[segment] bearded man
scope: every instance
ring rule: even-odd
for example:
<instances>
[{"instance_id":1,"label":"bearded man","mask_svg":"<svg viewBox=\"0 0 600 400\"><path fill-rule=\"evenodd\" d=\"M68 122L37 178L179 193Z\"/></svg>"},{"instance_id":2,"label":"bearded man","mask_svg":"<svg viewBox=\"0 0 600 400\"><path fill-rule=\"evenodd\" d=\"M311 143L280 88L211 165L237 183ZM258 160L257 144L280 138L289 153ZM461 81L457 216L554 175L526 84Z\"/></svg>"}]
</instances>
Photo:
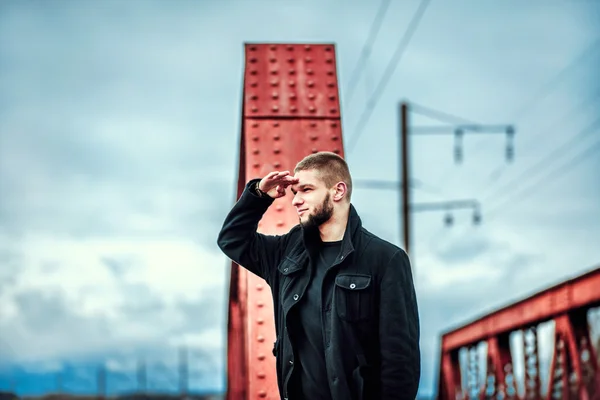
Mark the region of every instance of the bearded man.
<instances>
[{"instance_id":1,"label":"bearded man","mask_svg":"<svg viewBox=\"0 0 600 400\"><path fill-rule=\"evenodd\" d=\"M262 178L249 181L241 196L227 216L218 237L218 246L229 258L266 281L273 295L276 341L274 345L279 392L283 400L341 400L416 399L420 377L420 333L418 309L409 259L405 251L367 231L351 201L352 181L348 166L343 158L332 152L321 152L307 156L296 165L293 176L287 171L274 171ZM284 197L288 188L293 192L292 204L298 212L299 224L283 235L265 235L257 232L258 223L274 200Z\"/></svg>"}]
</instances>

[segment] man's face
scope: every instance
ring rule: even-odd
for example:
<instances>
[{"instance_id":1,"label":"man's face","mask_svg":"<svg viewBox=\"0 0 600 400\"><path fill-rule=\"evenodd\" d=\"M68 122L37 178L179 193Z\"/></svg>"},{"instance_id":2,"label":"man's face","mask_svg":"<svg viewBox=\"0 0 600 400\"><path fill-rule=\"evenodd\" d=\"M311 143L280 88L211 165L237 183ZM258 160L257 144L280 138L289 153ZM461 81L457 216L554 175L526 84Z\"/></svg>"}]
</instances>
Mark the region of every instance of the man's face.
<instances>
[{"instance_id":1,"label":"man's face","mask_svg":"<svg viewBox=\"0 0 600 400\"><path fill-rule=\"evenodd\" d=\"M333 216L333 203L331 200L330 190L327 188L322 180L318 178L316 171L310 170L297 172L294 177L298 178L298 182L291 187L294 197L292 203L297 211L300 223L304 227L317 227L328 221Z\"/></svg>"}]
</instances>

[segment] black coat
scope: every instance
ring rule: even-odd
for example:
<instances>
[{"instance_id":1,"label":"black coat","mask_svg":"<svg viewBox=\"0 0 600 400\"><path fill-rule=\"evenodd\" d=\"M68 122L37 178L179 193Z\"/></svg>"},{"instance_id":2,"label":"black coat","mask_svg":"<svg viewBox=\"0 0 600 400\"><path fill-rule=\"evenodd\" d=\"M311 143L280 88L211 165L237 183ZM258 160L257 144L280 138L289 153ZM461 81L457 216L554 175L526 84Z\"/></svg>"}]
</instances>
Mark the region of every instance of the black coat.
<instances>
[{"instance_id":1,"label":"black coat","mask_svg":"<svg viewBox=\"0 0 600 400\"><path fill-rule=\"evenodd\" d=\"M377 237L363 228L355 208L351 206L348 224L342 242L340 255L324 277L322 289L322 315L325 355L332 398L337 400L416 399L420 376L419 317L409 258L402 249ZM308 267L313 255L315 235L310 234L297 225L284 235L264 235L257 232L258 223L274 199L256 196L253 188L259 180L252 180L247 185L241 196L226 218L218 238L218 245L229 258L265 280L270 287L273 296L275 324L277 340L274 347L279 388L282 399L294 399L294 393L288 393L288 382L294 370L295 349L290 337L294 338L293 325L289 320L289 310L301 300L308 283Z\"/></svg>"}]
</instances>

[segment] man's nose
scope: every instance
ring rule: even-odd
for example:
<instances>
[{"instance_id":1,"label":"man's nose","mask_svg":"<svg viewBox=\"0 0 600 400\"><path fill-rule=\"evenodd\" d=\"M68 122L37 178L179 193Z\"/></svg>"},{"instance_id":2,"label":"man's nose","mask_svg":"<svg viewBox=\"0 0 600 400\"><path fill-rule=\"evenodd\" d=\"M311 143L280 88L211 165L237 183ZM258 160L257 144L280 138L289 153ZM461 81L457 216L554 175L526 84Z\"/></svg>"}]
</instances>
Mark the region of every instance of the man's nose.
<instances>
[{"instance_id":1,"label":"man's nose","mask_svg":"<svg viewBox=\"0 0 600 400\"><path fill-rule=\"evenodd\" d=\"M292 200L292 204L293 206L297 206L301 204L302 204L302 200L298 195L294 195L293 199Z\"/></svg>"}]
</instances>

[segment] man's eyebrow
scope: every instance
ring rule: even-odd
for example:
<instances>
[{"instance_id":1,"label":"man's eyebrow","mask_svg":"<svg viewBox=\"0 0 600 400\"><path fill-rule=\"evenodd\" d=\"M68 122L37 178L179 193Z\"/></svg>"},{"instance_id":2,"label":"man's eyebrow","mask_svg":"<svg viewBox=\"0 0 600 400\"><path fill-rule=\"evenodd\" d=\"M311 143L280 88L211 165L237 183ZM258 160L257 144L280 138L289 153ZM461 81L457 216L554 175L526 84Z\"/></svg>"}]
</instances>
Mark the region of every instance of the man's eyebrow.
<instances>
[{"instance_id":1,"label":"man's eyebrow","mask_svg":"<svg viewBox=\"0 0 600 400\"><path fill-rule=\"evenodd\" d=\"M295 193L298 190L294 189L294 186L299 189L303 189L307 187L311 187L315 186L309 183L304 183L302 184L297 184L292 186L291 190Z\"/></svg>"}]
</instances>

